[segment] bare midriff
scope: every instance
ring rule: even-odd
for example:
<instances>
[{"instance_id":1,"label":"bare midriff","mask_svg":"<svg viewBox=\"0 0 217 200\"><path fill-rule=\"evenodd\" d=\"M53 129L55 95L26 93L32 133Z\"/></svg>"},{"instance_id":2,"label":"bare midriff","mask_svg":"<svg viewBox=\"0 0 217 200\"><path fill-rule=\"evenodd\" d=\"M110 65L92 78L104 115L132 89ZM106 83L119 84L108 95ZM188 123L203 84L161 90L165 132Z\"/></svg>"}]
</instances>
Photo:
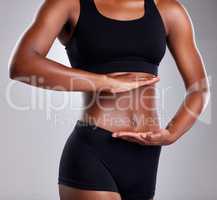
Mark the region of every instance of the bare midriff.
<instances>
[{"instance_id":1,"label":"bare midriff","mask_svg":"<svg viewBox=\"0 0 217 200\"><path fill-rule=\"evenodd\" d=\"M82 114L81 120L90 122L95 125L113 132L118 131L130 131L137 132L152 131L156 130L160 127L156 105L156 83L152 84L143 86L129 91L117 93L99 92L91 92L83 93L84 101L84 110ZM134 72L136 76L137 72ZM149 74L146 75L149 76Z\"/></svg>"}]
</instances>

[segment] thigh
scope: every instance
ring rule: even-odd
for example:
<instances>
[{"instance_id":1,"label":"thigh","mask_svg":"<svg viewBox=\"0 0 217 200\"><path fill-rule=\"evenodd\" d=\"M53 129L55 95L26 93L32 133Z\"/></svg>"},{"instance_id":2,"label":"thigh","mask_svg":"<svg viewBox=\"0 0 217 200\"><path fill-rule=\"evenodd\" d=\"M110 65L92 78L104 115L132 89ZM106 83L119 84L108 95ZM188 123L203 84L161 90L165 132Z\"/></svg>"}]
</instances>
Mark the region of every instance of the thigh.
<instances>
[{"instance_id":1,"label":"thigh","mask_svg":"<svg viewBox=\"0 0 217 200\"><path fill-rule=\"evenodd\" d=\"M120 194L116 192L106 191L102 191L88 190L80 189L59 184L59 192L60 200L96 200L121 200Z\"/></svg>"}]
</instances>

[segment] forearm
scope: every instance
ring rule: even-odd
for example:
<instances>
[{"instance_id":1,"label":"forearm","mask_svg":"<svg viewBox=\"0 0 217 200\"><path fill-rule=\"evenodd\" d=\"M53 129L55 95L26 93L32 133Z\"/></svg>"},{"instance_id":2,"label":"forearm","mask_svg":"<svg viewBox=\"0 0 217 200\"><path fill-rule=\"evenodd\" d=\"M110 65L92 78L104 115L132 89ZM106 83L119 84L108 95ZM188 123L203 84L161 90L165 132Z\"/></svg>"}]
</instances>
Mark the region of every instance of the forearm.
<instances>
[{"instance_id":1,"label":"forearm","mask_svg":"<svg viewBox=\"0 0 217 200\"><path fill-rule=\"evenodd\" d=\"M202 113L206 106L208 101L209 93L207 90L202 90L200 91L196 91L192 92L187 95L186 96L183 102L179 108L175 115L169 122L166 127L173 136L173 139L176 140L186 133L193 125L201 113Z\"/></svg>"},{"instance_id":2,"label":"forearm","mask_svg":"<svg viewBox=\"0 0 217 200\"><path fill-rule=\"evenodd\" d=\"M103 75L93 73L82 70L75 68L68 67L61 64L50 59L44 57L38 54L35 54L28 57L28 59L24 58L20 58L12 64L10 71L10 78L16 80L26 83L30 85L43 88L52 90L71 91L94 91L101 87L104 82L105 76Z\"/></svg>"}]
</instances>

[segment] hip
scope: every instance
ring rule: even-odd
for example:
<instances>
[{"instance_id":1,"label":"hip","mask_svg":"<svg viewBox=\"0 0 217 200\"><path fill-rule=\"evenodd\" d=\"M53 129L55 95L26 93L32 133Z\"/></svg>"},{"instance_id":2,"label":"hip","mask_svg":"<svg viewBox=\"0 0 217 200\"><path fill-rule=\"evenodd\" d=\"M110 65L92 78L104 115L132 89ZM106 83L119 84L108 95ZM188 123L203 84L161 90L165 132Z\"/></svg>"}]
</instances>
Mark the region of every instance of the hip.
<instances>
[{"instance_id":1,"label":"hip","mask_svg":"<svg viewBox=\"0 0 217 200\"><path fill-rule=\"evenodd\" d=\"M126 141L113 138L110 131L94 125L88 124L80 120L78 120L72 132L68 138L65 145L61 159L59 171L59 177L68 180L72 183L72 180L79 182L88 183L92 186L97 187L105 187L102 189L117 191L123 196L132 197L140 195L148 198L153 197L155 190L158 165L162 146L156 145L151 146L147 145L140 145ZM107 180L108 176L105 173L106 170L111 178L110 181L101 182L103 180ZM97 182L97 178L102 171L100 182ZM107 178L102 179L105 174ZM103 173L102 166L105 170Z\"/></svg>"}]
</instances>

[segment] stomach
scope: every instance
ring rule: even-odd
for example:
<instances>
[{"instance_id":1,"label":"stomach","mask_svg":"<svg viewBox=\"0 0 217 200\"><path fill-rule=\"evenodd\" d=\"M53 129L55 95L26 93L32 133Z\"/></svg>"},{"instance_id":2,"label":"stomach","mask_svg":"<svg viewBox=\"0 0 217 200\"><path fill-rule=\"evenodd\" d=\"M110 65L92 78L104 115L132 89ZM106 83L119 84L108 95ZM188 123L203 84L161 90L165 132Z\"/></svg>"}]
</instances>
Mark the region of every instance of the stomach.
<instances>
[{"instance_id":1,"label":"stomach","mask_svg":"<svg viewBox=\"0 0 217 200\"><path fill-rule=\"evenodd\" d=\"M118 93L114 94L106 92L83 92L83 104L84 108L81 119L83 121L92 123L95 125L113 132L118 131L124 131L141 132L159 130L160 126L158 114L156 106L156 88L155 84L144 86L125 92Z\"/></svg>"}]
</instances>

